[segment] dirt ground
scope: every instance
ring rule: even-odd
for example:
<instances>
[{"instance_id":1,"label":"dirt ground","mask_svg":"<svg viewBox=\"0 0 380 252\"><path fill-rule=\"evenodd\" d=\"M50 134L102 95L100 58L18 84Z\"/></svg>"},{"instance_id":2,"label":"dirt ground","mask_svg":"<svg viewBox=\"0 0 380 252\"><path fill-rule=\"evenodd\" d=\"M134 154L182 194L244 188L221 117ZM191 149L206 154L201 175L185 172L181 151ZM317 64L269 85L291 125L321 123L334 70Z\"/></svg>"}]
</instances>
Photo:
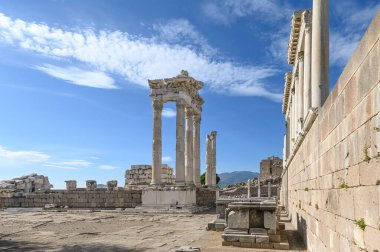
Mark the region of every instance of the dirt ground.
<instances>
[{"instance_id":1,"label":"dirt ground","mask_svg":"<svg viewBox=\"0 0 380 252\"><path fill-rule=\"evenodd\" d=\"M82 211L54 212L42 211L34 212L0 211L0 251L137 251L172 251L181 246L195 246L200 247L202 252L211 251L219 252L226 251L268 251L257 249L247 249L221 246L221 233L205 230L206 224L215 219L216 215L212 213L192 214L135 214L113 211L92 212ZM293 243L294 251L303 251L297 237Z\"/></svg>"}]
</instances>

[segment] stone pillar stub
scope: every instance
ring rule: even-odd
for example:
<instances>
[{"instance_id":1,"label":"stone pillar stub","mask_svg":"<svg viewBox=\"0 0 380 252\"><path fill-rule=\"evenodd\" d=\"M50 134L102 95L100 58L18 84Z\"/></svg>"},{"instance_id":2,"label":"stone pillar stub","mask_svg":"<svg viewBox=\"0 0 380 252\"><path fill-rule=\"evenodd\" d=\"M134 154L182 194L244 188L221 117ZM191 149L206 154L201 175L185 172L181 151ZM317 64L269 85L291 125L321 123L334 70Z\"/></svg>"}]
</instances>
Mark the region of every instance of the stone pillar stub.
<instances>
[{"instance_id":1,"label":"stone pillar stub","mask_svg":"<svg viewBox=\"0 0 380 252\"><path fill-rule=\"evenodd\" d=\"M177 101L176 104L177 117L176 118L176 185L179 186L184 186L185 184L185 126L185 106L183 102L181 101Z\"/></svg>"},{"instance_id":2,"label":"stone pillar stub","mask_svg":"<svg viewBox=\"0 0 380 252\"><path fill-rule=\"evenodd\" d=\"M193 168L194 166L193 173L193 181L195 185L195 186L199 187L201 186L200 179L200 168L201 164L200 157L200 131L201 115L199 114L194 114L193 119Z\"/></svg>"},{"instance_id":3,"label":"stone pillar stub","mask_svg":"<svg viewBox=\"0 0 380 252\"><path fill-rule=\"evenodd\" d=\"M152 104L153 110L153 133L152 156L152 176L151 185L159 185L162 183L161 178L162 150L162 117L163 103L159 100L154 99Z\"/></svg>"},{"instance_id":4,"label":"stone pillar stub","mask_svg":"<svg viewBox=\"0 0 380 252\"><path fill-rule=\"evenodd\" d=\"M66 189L69 190L76 190L77 188L77 181L75 180L68 180L64 182L66 183Z\"/></svg>"},{"instance_id":5,"label":"stone pillar stub","mask_svg":"<svg viewBox=\"0 0 380 252\"><path fill-rule=\"evenodd\" d=\"M328 95L329 91L329 0L313 0L312 28L312 67L311 72L312 74L311 78L312 94L312 108L321 108Z\"/></svg>"},{"instance_id":6,"label":"stone pillar stub","mask_svg":"<svg viewBox=\"0 0 380 252\"><path fill-rule=\"evenodd\" d=\"M261 191L260 178L258 178L258 197L261 197Z\"/></svg>"},{"instance_id":7,"label":"stone pillar stub","mask_svg":"<svg viewBox=\"0 0 380 252\"><path fill-rule=\"evenodd\" d=\"M191 186L195 185L194 184L193 179L193 157L194 159L193 152L193 111L191 107L186 107L185 110L186 125L185 152L185 181L186 185Z\"/></svg>"}]
</instances>

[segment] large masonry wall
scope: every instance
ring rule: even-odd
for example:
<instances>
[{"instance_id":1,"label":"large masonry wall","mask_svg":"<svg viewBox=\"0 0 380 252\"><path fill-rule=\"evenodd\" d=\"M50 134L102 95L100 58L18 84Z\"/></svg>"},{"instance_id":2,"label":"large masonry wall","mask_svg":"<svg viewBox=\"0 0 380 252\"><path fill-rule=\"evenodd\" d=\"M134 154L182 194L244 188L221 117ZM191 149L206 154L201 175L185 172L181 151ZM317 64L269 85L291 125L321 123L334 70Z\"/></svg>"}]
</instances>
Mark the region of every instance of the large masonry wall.
<instances>
[{"instance_id":1,"label":"large masonry wall","mask_svg":"<svg viewBox=\"0 0 380 252\"><path fill-rule=\"evenodd\" d=\"M284 168L282 179L281 197L292 218L292 222L302 234L308 246L308 251L380 251L380 112L380 43L379 39L380 31L380 10L376 16L344 70L327 100L292 160ZM366 226L355 223L362 218Z\"/></svg>"},{"instance_id":2,"label":"large masonry wall","mask_svg":"<svg viewBox=\"0 0 380 252\"><path fill-rule=\"evenodd\" d=\"M84 189L71 190L73 191L61 190L56 190L36 192L16 197L8 197L0 196L0 208L21 207L43 207L47 204L55 204L59 207L80 208L129 208L141 205L141 191L137 190L123 190L107 191L107 189L97 189L92 191Z\"/></svg>"}]
</instances>

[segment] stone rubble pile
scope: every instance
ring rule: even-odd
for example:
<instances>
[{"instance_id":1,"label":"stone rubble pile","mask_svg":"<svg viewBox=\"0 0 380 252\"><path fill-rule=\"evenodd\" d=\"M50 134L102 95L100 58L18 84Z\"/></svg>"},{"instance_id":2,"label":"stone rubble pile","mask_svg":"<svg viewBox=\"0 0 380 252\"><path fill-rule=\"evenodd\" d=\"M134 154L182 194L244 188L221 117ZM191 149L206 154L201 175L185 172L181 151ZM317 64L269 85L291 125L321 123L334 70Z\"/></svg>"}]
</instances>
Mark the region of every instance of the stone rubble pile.
<instances>
[{"instance_id":1,"label":"stone rubble pile","mask_svg":"<svg viewBox=\"0 0 380 252\"><path fill-rule=\"evenodd\" d=\"M14 178L10 180L1 180L0 183L0 190L4 190L18 192L31 193L31 192L47 190L52 189L53 185L49 183L49 180L47 176L39 175L35 173L28 175L17 178Z\"/></svg>"}]
</instances>

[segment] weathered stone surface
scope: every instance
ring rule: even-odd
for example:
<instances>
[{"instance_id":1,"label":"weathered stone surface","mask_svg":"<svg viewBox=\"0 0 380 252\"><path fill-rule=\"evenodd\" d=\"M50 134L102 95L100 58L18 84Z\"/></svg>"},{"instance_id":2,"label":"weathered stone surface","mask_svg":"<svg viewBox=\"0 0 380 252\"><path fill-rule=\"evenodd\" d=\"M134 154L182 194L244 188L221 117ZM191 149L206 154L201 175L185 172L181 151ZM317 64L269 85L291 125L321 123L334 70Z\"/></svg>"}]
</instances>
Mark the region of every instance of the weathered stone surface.
<instances>
[{"instance_id":1,"label":"weathered stone surface","mask_svg":"<svg viewBox=\"0 0 380 252\"><path fill-rule=\"evenodd\" d=\"M228 221L227 225L229 228L236 229L249 229L249 211L231 211L228 216Z\"/></svg>"},{"instance_id":2,"label":"weathered stone surface","mask_svg":"<svg viewBox=\"0 0 380 252\"><path fill-rule=\"evenodd\" d=\"M184 246L185 247L181 247L175 250L175 252L199 252L202 250L198 247Z\"/></svg>"},{"instance_id":3,"label":"weathered stone surface","mask_svg":"<svg viewBox=\"0 0 380 252\"><path fill-rule=\"evenodd\" d=\"M264 214L264 227L268 229L276 229L276 216L275 212L273 212L265 211Z\"/></svg>"},{"instance_id":4,"label":"weathered stone surface","mask_svg":"<svg viewBox=\"0 0 380 252\"><path fill-rule=\"evenodd\" d=\"M234 229L227 227L224 231L225 234L238 234L247 235L248 233L248 229Z\"/></svg>"},{"instance_id":5,"label":"weathered stone surface","mask_svg":"<svg viewBox=\"0 0 380 252\"><path fill-rule=\"evenodd\" d=\"M256 235L256 243L269 243L269 236L267 235Z\"/></svg>"},{"instance_id":6,"label":"weathered stone surface","mask_svg":"<svg viewBox=\"0 0 380 252\"><path fill-rule=\"evenodd\" d=\"M96 180L87 180L86 182L86 186L87 190L95 190L97 188L97 184Z\"/></svg>"},{"instance_id":7,"label":"weathered stone surface","mask_svg":"<svg viewBox=\"0 0 380 252\"><path fill-rule=\"evenodd\" d=\"M267 235L267 230L263 228L250 228L249 230L249 234L254 235Z\"/></svg>"}]
</instances>

